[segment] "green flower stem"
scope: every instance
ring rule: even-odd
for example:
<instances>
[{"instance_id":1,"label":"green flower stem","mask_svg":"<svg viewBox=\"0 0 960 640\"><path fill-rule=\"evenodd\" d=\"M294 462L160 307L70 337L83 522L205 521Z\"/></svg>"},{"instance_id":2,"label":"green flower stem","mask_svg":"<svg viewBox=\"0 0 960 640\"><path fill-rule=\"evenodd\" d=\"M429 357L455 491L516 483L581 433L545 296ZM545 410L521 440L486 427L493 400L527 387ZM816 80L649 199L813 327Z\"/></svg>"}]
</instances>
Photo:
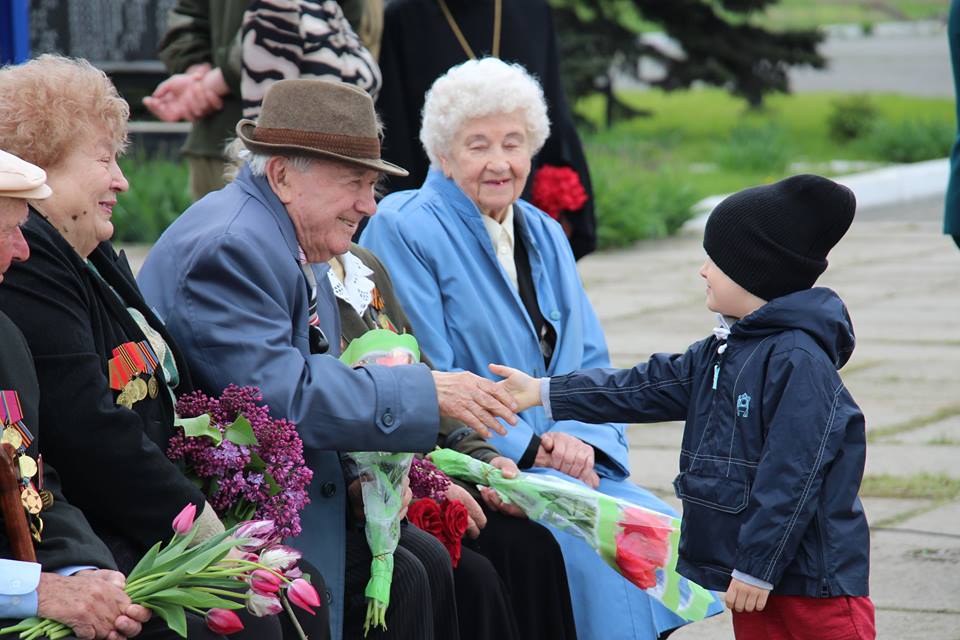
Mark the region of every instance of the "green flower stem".
<instances>
[{"instance_id":1,"label":"green flower stem","mask_svg":"<svg viewBox=\"0 0 960 640\"><path fill-rule=\"evenodd\" d=\"M307 637L302 628L285 594L281 593L280 596L281 603L289 616L298 635L301 640L307 640Z\"/></svg>"},{"instance_id":2,"label":"green flower stem","mask_svg":"<svg viewBox=\"0 0 960 640\"><path fill-rule=\"evenodd\" d=\"M216 595L220 595L244 600L248 600L250 596L245 593L242 593L211 587L193 586L195 587L189 587L189 589L208 593Z\"/></svg>"}]
</instances>

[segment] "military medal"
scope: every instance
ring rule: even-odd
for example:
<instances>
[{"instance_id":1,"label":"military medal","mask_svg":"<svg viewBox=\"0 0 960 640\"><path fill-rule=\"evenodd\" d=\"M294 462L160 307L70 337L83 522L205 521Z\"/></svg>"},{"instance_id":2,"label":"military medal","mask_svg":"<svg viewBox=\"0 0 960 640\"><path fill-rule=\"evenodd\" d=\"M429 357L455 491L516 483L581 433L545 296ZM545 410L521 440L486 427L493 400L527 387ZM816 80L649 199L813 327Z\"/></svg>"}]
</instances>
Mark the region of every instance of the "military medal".
<instances>
[{"instance_id":1,"label":"military medal","mask_svg":"<svg viewBox=\"0 0 960 640\"><path fill-rule=\"evenodd\" d=\"M14 390L0 390L0 422L4 427L0 441L9 443L15 449L28 448L33 440L32 434L23 422L23 414L18 393Z\"/></svg>"},{"instance_id":2,"label":"military medal","mask_svg":"<svg viewBox=\"0 0 960 640\"><path fill-rule=\"evenodd\" d=\"M378 289L375 286L371 293L372 295L371 306L378 311L382 311L385 307L385 303L383 298Z\"/></svg>"},{"instance_id":3,"label":"military medal","mask_svg":"<svg viewBox=\"0 0 960 640\"><path fill-rule=\"evenodd\" d=\"M144 340L138 343L128 342L120 345L112 350L113 356L108 364L111 388L120 392L117 397L116 404L131 409L135 403L144 399L148 396L153 399L159 395L159 385L155 373L158 363L157 357L148 341ZM146 373L149 377L149 383L139 376Z\"/></svg>"},{"instance_id":4,"label":"military medal","mask_svg":"<svg viewBox=\"0 0 960 640\"><path fill-rule=\"evenodd\" d=\"M138 402L147 397L148 391L147 383L141 378L136 378L131 381L130 385L133 389L133 401Z\"/></svg>"},{"instance_id":5,"label":"military medal","mask_svg":"<svg viewBox=\"0 0 960 640\"><path fill-rule=\"evenodd\" d=\"M25 509L32 515L39 514L43 507L42 499L32 485L28 485L21 493L21 501Z\"/></svg>"},{"instance_id":6,"label":"military medal","mask_svg":"<svg viewBox=\"0 0 960 640\"><path fill-rule=\"evenodd\" d=\"M22 444L22 438L17 429L11 426L12 427L7 427L3 430L2 437L0 437L0 442L10 444L15 449L19 449Z\"/></svg>"},{"instance_id":7,"label":"military medal","mask_svg":"<svg viewBox=\"0 0 960 640\"><path fill-rule=\"evenodd\" d=\"M37 543L41 543L41 537L44 527L44 523L41 517L36 514L32 514L30 525L31 535Z\"/></svg>"},{"instance_id":8,"label":"military medal","mask_svg":"<svg viewBox=\"0 0 960 640\"><path fill-rule=\"evenodd\" d=\"M23 454L18 457L18 463L22 478L23 477L29 479L36 475L38 468L36 461L28 455Z\"/></svg>"},{"instance_id":9,"label":"military medal","mask_svg":"<svg viewBox=\"0 0 960 640\"><path fill-rule=\"evenodd\" d=\"M117 397L116 402L119 405L124 407L128 409L132 409L133 401L130 395L129 396L125 387Z\"/></svg>"}]
</instances>

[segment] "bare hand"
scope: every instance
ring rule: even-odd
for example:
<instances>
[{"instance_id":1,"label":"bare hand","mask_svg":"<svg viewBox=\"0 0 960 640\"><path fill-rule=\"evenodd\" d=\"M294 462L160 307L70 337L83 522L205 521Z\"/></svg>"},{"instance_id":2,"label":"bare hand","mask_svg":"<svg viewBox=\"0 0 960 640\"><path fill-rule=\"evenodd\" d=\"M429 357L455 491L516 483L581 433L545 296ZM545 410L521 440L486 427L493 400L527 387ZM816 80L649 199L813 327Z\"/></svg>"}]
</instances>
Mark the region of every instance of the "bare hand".
<instances>
[{"instance_id":1,"label":"bare hand","mask_svg":"<svg viewBox=\"0 0 960 640\"><path fill-rule=\"evenodd\" d=\"M525 518L527 517L524 511L515 505L504 502L496 491L488 487L481 487L480 491L482 498L487 506L492 510L497 511L514 517ZM501 470L504 478L514 478L518 476L519 470L515 462L512 460L503 456L498 456L490 461L491 465Z\"/></svg>"},{"instance_id":2,"label":"bare hand","mask_svg":"<svg viewBox=\"0 0 960 640\"><path fill-rule=\"evenodd\" d=\"M399 519L402 520L406 517L409 507L413 497L412 491L410 487L409 475L405 475L402 484L401 508L399 514Z\"/></svg>"},{"instance_id":3,"label":"bare hand","mask_svg":"<svg viewBox=\"0 0 960 640\"><path fill-rule=\"evenodd\" d=\"M522 411L541 404L540 379L532 377L517 369L497 364L491 364L487 366L492 373L505 379L501 383L513 397L517 405L516 411Z\"/></svg>"},{"instance_id":4,"label":"bare hand","mask_svg":"<svg viewBox=\"0 0 960 640\"><path fill-rule=\"evenodd\" d=\"M769 594L769 590L764 589L750 585L736 579L732 578L724 597L726 606L730 609L737 612L747 612L762 611L765 607Z\"/></svg>"},{"instance_id":5,"label":"bare hand","mask_svg":"<svg viewBox=\"0 0 960 640\"><path fill-rule=\"evenodd\" d=\"M468 514L468 525L466 533L469 537L475 539L480 535L480 530L486 526L487 520L486 516L480 506L468 491L455 483L451 483L445 493L448 500L457 500L461 502L467 510Z\"/></svg>"},{"instance_id":6,"label":"bare hand","mask_svg":"<svg viewBox=\"0 0 960 640\"><path fill-rule=\"evenodd\" d=\"M121 587L117 585L117 573L110 571L93 571L71 576L61 576L50 573L42 573L38 587L38 616L54 619L70 627L80 640L88 640L106 638L117 640L139 634L141 622L149 618L149 612L132 603Z\"/></svg>"},{"instance_id":7,"label":"bare hand","mask_svg":"<svg viewBox=\"0 0 960 640\"><path fill-rule=\"evenodd\" d=\"M210 69L209 63L191 67L187 72L173 75L158 85L152 95L144 98L143 103L156 117L163 121L174 122L188 118L188 110L183 98L195 84L201 82L204 76Z\"/></svg>"},{"instance_id":8,"label":"bare hand","mask_svg":"<svg viewBox=\"0 0 960 640\"><path fill-rule=\"evenodd\" d=\"M439 407L441 415L461 421L485 438L490 438L490 429L501 435L506 435L506 430L495 418L500 417L512 425L516 424L517 418L514 411L516 405L511 396L501 385L469 372L443 372L433 371Z\"/></svg>"},{"instance_id":9,"label":"bare hand","mask_svg":"<svg viewBox=\"0 0 960 640\"><path fill-rule=\"evenodd\" d=\"M595 490L599 485L600 480L594 469L595 453L592 446L571 435L560 432L549 432L541 435L541 443L534 462L535 466L552 468L580 480Z\"/></svg>"}]
</instances>

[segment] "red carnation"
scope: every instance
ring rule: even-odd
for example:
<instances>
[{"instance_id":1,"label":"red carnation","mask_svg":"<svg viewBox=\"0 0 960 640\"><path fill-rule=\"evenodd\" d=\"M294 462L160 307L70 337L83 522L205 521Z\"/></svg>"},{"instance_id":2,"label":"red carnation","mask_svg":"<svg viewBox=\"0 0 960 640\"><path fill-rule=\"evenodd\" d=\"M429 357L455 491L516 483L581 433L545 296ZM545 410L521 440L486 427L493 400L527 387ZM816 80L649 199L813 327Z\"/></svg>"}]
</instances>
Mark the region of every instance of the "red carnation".
<instances>
[{"instance_id":1,"label":"red carnation","mask_svg":"<svg viewBox=\"0 0 960 640\"><path fill-rule=\"evenodd\" d=\"M531 201L534 205L555 219L559 219L561 212L579 210L586 202L588 197L577 173L571 167L548 165L543 165L536 173L534 177Z\"/></svg>"},{"instance_id":2,"label":"red carnation","mask_svg":"<svg viewBox=\"0 0 960 640\"><path fill-rule=\"evenodd\" d=\"M410 506L407 513L407 518L412 524L436 537L441 540L444 532L444 527L441 517L441 511L437 502L429 498L425 498L413 502Z\"/></svg>"},{"instance_id":3,"label":"red carnation","mask_svg":"<svg viewBox=\"0 0 960 640\"><path fill-rule=\"evenodd\" d=\"M458 567L461 554L461 540L468 527L468 512L465 506L458 500L449 500L444 503L442 515L443 527L443 536L439 538L450 554L453 567Z\"/></svg>"}]
</instances>

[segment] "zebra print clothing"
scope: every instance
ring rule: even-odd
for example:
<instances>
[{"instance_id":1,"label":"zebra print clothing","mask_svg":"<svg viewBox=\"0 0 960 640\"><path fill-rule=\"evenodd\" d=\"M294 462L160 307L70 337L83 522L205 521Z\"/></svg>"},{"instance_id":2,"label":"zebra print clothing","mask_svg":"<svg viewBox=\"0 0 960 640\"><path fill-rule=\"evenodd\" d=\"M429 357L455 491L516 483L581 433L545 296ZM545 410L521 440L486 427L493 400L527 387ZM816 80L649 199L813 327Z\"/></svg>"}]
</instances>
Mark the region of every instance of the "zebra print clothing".
<instances>
[{"instance_id":1,"label":"zebra print clothing","mask_svg":"<svg viewBox=\"0 0 960 640\"><path fill-rule=\"evenodd\" d=\"M336 79L362 87L376 100L383 79L375 58L364 46L345 17L338 2L331 0L320 1L298 0L253 0L244 15L242 31L242 64L241 89L244 118L255 119L259 114L262 100L268 88L280 79L300 78Z\"/></svg>"}]
</instances>

